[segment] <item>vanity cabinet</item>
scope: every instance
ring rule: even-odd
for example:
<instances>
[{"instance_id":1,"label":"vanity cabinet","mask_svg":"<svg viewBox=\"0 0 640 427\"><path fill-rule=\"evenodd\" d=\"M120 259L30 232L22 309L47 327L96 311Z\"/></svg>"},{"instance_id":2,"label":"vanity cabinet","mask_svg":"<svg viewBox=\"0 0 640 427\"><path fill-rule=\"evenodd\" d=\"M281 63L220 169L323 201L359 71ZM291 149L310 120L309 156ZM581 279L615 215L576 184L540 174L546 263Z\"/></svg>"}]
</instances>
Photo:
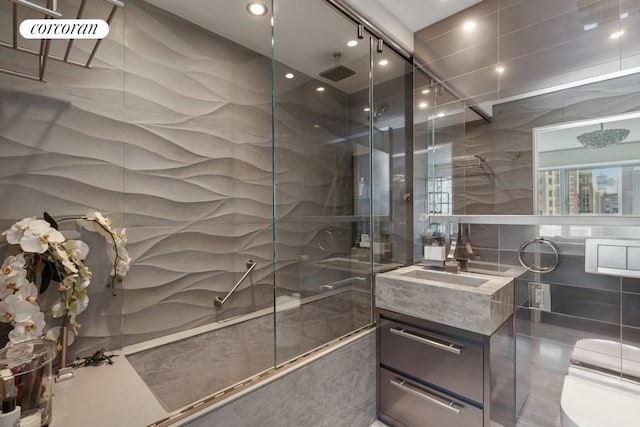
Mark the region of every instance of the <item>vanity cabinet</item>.
<instances>
[{"instance_id":1,"label":"vanity cabinet","mask_svg":"<svg viewBox=\"0 0 640 427\"><path fill-rule=\"evenodd\" d=\"M430 427L488 427L495 423L506 427L515 425L515 357L513 318L509 318L491 337L382 309L377 309L378 341L378 417L391 426Z\"/></svg>"}]
</instances>

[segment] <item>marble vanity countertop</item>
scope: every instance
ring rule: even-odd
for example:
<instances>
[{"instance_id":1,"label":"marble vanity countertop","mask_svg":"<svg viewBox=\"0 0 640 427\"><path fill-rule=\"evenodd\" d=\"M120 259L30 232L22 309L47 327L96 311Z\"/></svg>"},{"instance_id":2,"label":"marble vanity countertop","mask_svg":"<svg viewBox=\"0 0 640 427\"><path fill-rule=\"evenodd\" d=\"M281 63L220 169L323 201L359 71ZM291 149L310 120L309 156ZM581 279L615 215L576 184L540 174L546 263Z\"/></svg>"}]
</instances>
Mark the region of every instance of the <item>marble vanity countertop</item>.
<instances>
[{"instance_id":1,"label":"marble vanity countertop","mask_svg":"<svg viewBox=\"0 0 640 427\"><path fill-rule=\"evenodd\" d=\"M120 355L114 359L114 365L106 364L94 367L85 367L74 370L75 377L65 381L55 383L53 399L53 417L50 427L139 427L149 425L170 415L164 409L124 356Z\"/></svg>"},{"instance_id":2,"label":"marble vanity countertop","mask_svg":"<svg viewBox=\"0 0 640 427\"><path fill-rule=\"evenodd\" d=\"M376 307L432 321L489 336L514 313L514 279L510 277L464 272L450 273L429 270L419 266L410 266L376 275Z\"/></svg>"}]
</instances>

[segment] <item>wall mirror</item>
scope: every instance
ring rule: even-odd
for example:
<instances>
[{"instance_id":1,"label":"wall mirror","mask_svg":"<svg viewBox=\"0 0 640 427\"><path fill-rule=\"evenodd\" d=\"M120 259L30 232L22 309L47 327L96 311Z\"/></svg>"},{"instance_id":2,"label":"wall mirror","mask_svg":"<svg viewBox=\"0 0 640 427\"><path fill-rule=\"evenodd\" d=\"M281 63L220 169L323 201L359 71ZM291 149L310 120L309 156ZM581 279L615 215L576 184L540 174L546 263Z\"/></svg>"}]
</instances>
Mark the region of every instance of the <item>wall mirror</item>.
<instances>
[{"instance_id":1,"label":"wall mirror","mask_svg":"<svg viewBox=\"0 0 640 427\"><path fill-rule=\"evenodd\" d=\"M534 194L535 214L542 215L640 215L640 111L629 113L533 128Z\"/></svg>"}]
</instances>

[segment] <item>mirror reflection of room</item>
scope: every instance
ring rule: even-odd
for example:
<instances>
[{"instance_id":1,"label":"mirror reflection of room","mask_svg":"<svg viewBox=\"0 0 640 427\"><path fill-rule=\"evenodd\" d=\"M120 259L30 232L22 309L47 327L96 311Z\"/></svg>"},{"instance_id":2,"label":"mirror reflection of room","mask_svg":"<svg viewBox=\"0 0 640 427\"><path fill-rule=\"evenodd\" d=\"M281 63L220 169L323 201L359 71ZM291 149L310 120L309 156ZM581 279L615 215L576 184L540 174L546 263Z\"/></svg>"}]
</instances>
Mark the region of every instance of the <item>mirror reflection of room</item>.
<instances>
[{"instance_id":1,"label":"mirror reflection of room","mask_svg":"<svg viewBox=\"0 0 640 427\"><path fill-rule=\"evenodd\" d=\"M605 117L582 121L552 125L534 129L534 153L537 157L537 183L536 198L538 215L636 215L640 214L640 113L635 112L616 116Z\"/></svg>"}]
</instances>

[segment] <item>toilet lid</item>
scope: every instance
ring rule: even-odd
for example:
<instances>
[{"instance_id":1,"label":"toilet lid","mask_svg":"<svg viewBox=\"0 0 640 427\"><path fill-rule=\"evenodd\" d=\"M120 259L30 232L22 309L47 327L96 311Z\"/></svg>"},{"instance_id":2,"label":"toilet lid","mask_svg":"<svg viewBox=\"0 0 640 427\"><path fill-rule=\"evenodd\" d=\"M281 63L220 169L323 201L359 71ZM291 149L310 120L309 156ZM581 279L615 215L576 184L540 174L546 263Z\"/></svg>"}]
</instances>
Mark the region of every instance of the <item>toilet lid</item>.
<instances>
[{"instance_id":1,"label":"toilet lid","mask_svg":"<svg viewBox=\"0 0 640 427\"><path fill-rule=\"evenodd\" d=\"M640 378L640 348L614 341L599 339L583 339L576 342L574 349L571 356L571 364L601 368L612 372L616 372L636 378Z\"/></svg>"},{"instance_id":2,"label":"toilet lid","mask_svg":"<svg viewBox=\"0 0 640 427\"><path fill-rule=\"evenodd\" d=\"M640 405L640 385L628 381L624 381L617 377L570 366L569 372L564 381L561 399L562 425L566 427L600 427L604 426L627 427L638 427L638 409Z\"/></svg>"}]
</instances>

